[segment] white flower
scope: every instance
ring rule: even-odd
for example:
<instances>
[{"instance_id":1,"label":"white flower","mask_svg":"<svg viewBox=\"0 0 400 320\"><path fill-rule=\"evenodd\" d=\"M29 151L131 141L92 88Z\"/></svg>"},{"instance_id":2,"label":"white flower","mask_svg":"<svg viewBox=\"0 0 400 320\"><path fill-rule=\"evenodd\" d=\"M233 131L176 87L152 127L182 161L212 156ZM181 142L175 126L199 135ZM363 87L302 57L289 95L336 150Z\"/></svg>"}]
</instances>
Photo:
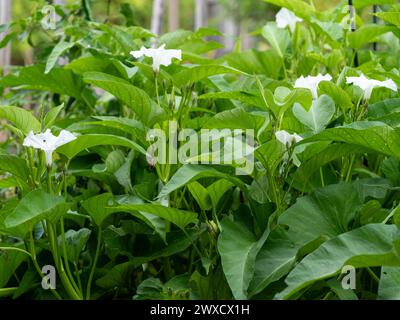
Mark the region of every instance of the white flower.
<instances>
[{"instance_id":1,"label":"white flower","mask_svg":"<svg viewBox=\"0 0 400 320\"><path fill-rule=\"evenodd\" d=\"M177 50L165 49L165 44L156 49L152 48L147 48L143 47L138 51L131 51L130 53L133 57L138 58L145 56L149 57L153 59L153 68L154 72L158 73L161 65L168 66L172 63L173 58L180 60L182 59L182 54L181 50Z\"/></svg>"},{"instance_id":2,"label":"white flower","mask_svg":"<svg viewBox=\"0 0 400 320\"><path fill-rule=\"evenodd\" d=\"M316 76L310 76L304 77L302 76L298 79L296 81L294 85L295 88L305 88L310 90L312 94L314 100L318 99L318 87L320 82L325 81L330 81L332 80L332 76L328 74L324 75L319 74Z\"/></svg>"},{"instance_id":3,"label":"white flower","mask_svg":"<svg viewBox=\"0 0 400 320\"><path fill-rule=\"evenodd\" d=\"M384 87L392 90L397 92L398 89L396 84L395 84L393 80L389 79L385 81L381 81L373 79L368 79L364 74L360 74L362 75L358 77L347 77L346 79L346 83L355 85L361 88L364 92L364 99L366 100L370 99L372 92L372 90L376 87Z\"/></svg>"},{"instance_id":4,"label":"white flower","mask_svg":"<svg viewBox=\"0 0 400 320\"><path fill-rule=\"evenodd\" d=\"M295 31L295 27L297 22L302 22L303 20L295 15L293 12L285 8L282 8L276 15L276 19L277 27L283 29L289 26L290 29L292 33Z\"/></svg>"},{"instance_id":5,"label":"white flower","mask_svg":"<svg viewBox=\"0 0 400 320\"><path fill-rule=\"evenodd\" d=\"M284 130L280 130L275 133L276 139L284 145L289 147L303 140L303 138L295 133L296 134L290 134L286 131Z\"/></svg>"},{"instance_id":6,"label":"white flower","mask_svg":"<svg viewBox=\"0 0 400 320\"><path fill-rule=\"evenodd\" d=\"M45 152L46 159L46 163L49 167L52 163L52 153L59 147L72 141L77 138L70 132L66 130L61 131L58 137L54 136L48 128L44 133L34 134L33 131L30 131L27 137L24 139L23 146L28 147L32 147L41 150Z\"/></svg>"}]
</instances>

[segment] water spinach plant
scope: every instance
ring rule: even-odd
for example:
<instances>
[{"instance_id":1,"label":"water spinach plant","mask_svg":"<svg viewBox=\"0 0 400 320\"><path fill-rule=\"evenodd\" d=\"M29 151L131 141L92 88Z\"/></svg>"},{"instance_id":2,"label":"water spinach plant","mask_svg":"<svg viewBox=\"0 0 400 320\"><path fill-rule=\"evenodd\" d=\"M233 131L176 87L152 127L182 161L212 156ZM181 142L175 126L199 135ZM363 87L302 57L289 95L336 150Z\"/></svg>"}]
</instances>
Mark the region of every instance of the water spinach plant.
<instances>
[{"instance_id":1,"label":"water spinach plant","mask_svg":"<svg viewBox=\"0 0 400 320\"><path fill-rule=\"evenodd\" d=\"M241 50L240 40L232 52L216 56L222 45L214 39L224 35L207 27L194 31L178 30L158 37L142 27L130 24L128 7L121 11L126 15L126 25L95 21L87 4L52 5L58 20L51 26L38 0L34 15L1 27L9 33L0 46L17 40L34 47L35 64L8 68L8 74L1 78L0 122L3 141L0 145L0 298L9 299L347 299L400 299L400 192L400 96L400 7L395 1L385 0L343 2L329 11L318 11L309 0L267 0L277 11L276 19L253 33L262 42L264 49ZM372 4L380 7L374 14L380 24L374 24L371 15L359 15Z\"/></svg>"}]
</instances>

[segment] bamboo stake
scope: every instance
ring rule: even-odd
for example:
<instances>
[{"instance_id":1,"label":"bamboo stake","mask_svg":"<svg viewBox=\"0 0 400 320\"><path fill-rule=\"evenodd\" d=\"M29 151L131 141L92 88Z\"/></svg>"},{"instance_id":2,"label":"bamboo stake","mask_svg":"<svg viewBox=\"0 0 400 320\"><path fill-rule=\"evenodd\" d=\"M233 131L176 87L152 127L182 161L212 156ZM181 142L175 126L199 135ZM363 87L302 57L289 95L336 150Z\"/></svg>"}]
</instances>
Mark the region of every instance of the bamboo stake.
<instances>
[{"instance_id":1,"label":"bamboo stake","mask_svg":"<svg viewBox=\"0 0 400 320\"><path fill-rule=\"evenodd\" d=\"M356 30L356 15L355 10L353 4L353 0L348 0L349 9L350 17L350 22L351 32L355 32ZM359 66L358 55L357 51L355 49L354 60L354 66L357 67Z\"/></svg>"},{"instance_id":2,"label":"bamboo stake","mask_svg":"<svg viewBox=\"0 0 400 320\"><path fill-rule=\"evenodd\" d=\"M0 0L0 25L5 24L11 21L11 0ZM9 43L7 46L1 49L0 50L0 67L4 68L4 71L11 63L11 46ZM8 34L5 32L1 33L0 34L0 41Z\"/></svg>"}]
</instances>

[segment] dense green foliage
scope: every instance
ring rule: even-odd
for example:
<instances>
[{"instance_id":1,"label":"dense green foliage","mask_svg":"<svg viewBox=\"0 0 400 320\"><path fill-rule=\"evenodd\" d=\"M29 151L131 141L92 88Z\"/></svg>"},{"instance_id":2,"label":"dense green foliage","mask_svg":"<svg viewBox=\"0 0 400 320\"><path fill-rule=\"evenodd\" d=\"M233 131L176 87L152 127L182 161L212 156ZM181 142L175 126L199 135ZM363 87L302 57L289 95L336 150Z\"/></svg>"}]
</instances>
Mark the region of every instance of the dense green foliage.
<instances>
[{"instance_id":1,"label":"dense green foliage","mask_svg":"<svg viewBox=\"0 0 400 320\"><path fill-rule=\"evenodd\" d=\"M90 21L90 8L55 6L58 16L57 29L43 30L43 12L3 27L11 32L4 42L27 38L40 40L33 65L13 68L0 81L2 92L0 111L2 133L8 137L0 146L0 298L57 299L399 299L400 273L400 192L400 95L392 88L375 86L371 96L345 78L365 75L369 78L400 85L400 6L389 0L354 1L357 9L373 4L381 4L380 24L365 22L357 15L357 31L351 32L347 5L343 3L330 11L318 12L307 2L299 0L267 0L271 4L288 8L303 20L291 30L270 22L257 32L270 47L265 51L237 49L216 59L211 54L222 46L212 38L220 32L205 28L194 32L181 30L159 36L155 41L169 49L182 49L182 60L161 68L159 73L153 71L150 57L136 59L128 53L152 45L153 34L142 27ZM168 133L168 122L175 120L179 128L204 129L251 129L255 131L254 171L246 175L235 175L239 163L219 165L147 163L146 152L151 143L146 138L147 131L156 128ZM57 134L67 129L77 138L57 147L50 162L41 150L22 146L31 132L40 133L48 129ZM331 74L333 80L320 82L314 98L311 91L294 84L300 76ZM55 290L42 290L42 266L55 266L57 281ZM356 288L347 290L341 286L342 268L347 265L356 267ZM287 142L282 144L282 134L294 133ZM378 50L371 50L375 41Z\"/></svg>"}]
</instances>

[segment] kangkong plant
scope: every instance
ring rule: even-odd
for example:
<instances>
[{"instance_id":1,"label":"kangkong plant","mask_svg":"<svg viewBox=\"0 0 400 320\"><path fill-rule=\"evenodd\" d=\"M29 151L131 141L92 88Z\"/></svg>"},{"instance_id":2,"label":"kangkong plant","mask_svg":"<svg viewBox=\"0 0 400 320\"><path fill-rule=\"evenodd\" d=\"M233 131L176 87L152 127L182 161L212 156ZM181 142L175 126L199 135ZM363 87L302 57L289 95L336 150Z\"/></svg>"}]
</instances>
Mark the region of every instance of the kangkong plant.
<instances>
[{"instance_id":1,"label":"kangkong plant","mask_svg":"<svg viewBox=\"0 0 400 320\"><path fill-rule=\"evenodd\" d=\"M223 46L217 40L224 34L206 27L193 31L179 30L158 36L134 23L127 3L121 9L127 24L102 23L91 10L90 3L49 6L45 11L38 0L32 16L0 27L7 35L0 43L3 47L10 41L34 48L34 64L12 67L0 80L0 299L302 299L399 299L400 261L399 257L400 223L400 97L398 92L400 63L399 6L377 1L380 24L363 21L371 1L354 1L351 18L347 4L343 3L325 11L318 11L313 2L298 0L265 0L278 15L253 34L257 42L252 49L245 50L237 43L233 51L221 54ZM350 277L344 270L354 270L355 287L343 282ZM49 24L48 12L55 12L58 19Z\"/></svg>"}]
</instances>

